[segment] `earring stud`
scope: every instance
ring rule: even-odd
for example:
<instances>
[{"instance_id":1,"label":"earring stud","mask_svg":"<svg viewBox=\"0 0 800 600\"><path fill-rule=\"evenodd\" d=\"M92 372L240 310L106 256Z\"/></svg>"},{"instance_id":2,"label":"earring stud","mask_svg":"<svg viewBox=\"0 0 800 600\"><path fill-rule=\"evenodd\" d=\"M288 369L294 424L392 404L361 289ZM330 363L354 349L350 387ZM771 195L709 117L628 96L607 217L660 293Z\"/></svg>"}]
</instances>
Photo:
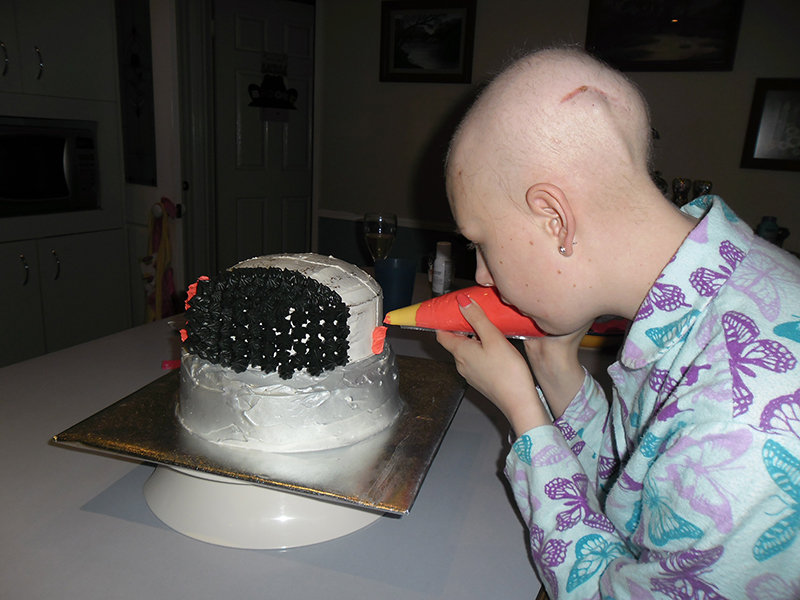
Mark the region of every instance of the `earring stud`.
<instances>
[{"instance_id":1,"label":"earring stud","mask_svg":"<svg viewBox=\"0 0 800 600\"><path fill-rule=\"evenodd\" d=\"M565 256L566 254L566 248L562 245L558 247L558 250L560 254ZM577 241L573 241L572 244L573 246L577 244Z\"/></svg>"}]
</instances>

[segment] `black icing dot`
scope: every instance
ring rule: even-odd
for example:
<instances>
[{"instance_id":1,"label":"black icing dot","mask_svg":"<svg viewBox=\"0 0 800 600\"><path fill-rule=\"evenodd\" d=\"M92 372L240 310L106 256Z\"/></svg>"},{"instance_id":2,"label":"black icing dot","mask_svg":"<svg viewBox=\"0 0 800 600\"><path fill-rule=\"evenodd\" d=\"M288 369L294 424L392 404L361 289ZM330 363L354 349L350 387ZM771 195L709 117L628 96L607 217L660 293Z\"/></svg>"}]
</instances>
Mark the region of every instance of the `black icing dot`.
<instances>
[{"instance_id":1,"label":"black icing dot","mask_svg":"<svg viewBox=\"0 0 800 600\"><path fill-rule=\"evenodd\" d=\"M186 350L214 363L242 372L249 366L269 372L277 370L281 378L288 379L304 368L313 376L347 363L349 329L347 325L348 309L338 294L315 280L297 272L276 268L242 268L223 272L208 280L198 281L196 295L191 298L186 315Z\"/></svg>"}]
</instances>

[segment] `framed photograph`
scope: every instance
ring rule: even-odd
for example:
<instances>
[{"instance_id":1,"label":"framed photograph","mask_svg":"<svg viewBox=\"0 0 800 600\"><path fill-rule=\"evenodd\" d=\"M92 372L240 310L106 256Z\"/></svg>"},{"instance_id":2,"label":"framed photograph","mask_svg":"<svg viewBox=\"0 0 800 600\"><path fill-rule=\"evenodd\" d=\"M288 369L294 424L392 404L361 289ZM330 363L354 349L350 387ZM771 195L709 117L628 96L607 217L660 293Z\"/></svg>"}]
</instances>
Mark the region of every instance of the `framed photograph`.
<instances>
[{"instance_id":1,"label":"framed photograph","mask_svg":"<svg viewBox=\"0 0 800 600\"><path fill-rule=\"evenodd\" d=\"M783 170L800 170L800 79L757 79L754 93L741 164L742 168L753 168Z\"/></svg>"},{"instance_id":2,"label":"framed photograph","mask_svg":"<svg viewBox=\"0 0 800 600\"><path fill-rule=\"evenodd\" d=\"M672 0L649 0L645 2L629 2L622 0L590 0L586 45L588 51L623 71L730 71L733 67L742 11L743 0L707 0L703 2L676 2Z\"/></svg>"},{"instance_id":3,"label":"framed photograph","mask_svg":"<svg viewBox=\"0 0 800 600\"><path fill-rule=\"evenodd\" d=\"M380 72L380 81L451 83L471 83L475 18L475 0L401 0L382 2Z\"/></svg>"}]
</instances>

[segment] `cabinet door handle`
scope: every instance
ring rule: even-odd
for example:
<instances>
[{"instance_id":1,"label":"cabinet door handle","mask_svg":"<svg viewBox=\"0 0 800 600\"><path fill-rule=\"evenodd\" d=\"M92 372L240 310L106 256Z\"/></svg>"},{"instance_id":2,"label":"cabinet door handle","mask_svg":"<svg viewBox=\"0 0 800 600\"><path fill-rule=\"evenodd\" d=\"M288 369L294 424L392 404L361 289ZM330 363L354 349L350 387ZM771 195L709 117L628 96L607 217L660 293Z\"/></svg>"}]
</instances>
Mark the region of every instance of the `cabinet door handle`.
<instances>
[{"instance_id":1,"label":"cabinet door handle","mask_svg":"<svg viewBox=\"0 0 800 600\"><path fill-rule=\"evenodd\" d=\"M0 48L1 46L4 54L4 61L2 73L2 76L5 76L7 74L9 62L8 57L8 52L6 47L4 43L0 40Z\"/></svg>"},{"instance_id":2,"label":"cabinet door handle","mask_svg":"<svg viewBox=\"0 0 800 600\"><path fill-rule=\"evenodd\" d=\"M39 71L36 79L39 80L41 77L43 73L43 60L41 52L37 45L36 47L35 45L35 51L37 54L39 58Z\"/></svg>"},{"instance_id":3,"label":"cabinet door handle","mask_svg":"<svg viewBox=\"0 0 800 600\"><path fill-rule=\"evenodd\" d=\"M20 254L20 258L22 262L24 270L24 280L22 286L26 286L29 280L29 267L24 255Z\"/></svg>"},{"instance_id":4,"label":"cabinet door handle","mask_svg":"<svg viewBox=\"0 0 800 600\"><path fill-rule=\"evenodd\" d=\"M60 275L60 261L58 256L55 250L52 250L52 255L55 261L56 269L54 280L58 279Z\"/></svg>"}]
</instances>

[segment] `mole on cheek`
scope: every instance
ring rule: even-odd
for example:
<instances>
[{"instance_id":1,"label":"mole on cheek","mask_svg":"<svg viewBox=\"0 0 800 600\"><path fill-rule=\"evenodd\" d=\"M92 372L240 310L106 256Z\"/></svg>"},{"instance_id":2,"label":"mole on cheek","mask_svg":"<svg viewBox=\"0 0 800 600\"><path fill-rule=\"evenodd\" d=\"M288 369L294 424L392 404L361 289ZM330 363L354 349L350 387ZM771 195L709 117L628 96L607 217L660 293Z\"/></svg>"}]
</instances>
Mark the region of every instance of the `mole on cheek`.
<instances>
[{"instance_id":1,"label":"mole on cheek","mask_svg":"<svg viewBox=\"0 0 800 600\"><path fill-rule=\"evenodd\" d=\"M559 270L556 272L560 275L562 272L563 271Z\"/></svg>"}]
</instances>

